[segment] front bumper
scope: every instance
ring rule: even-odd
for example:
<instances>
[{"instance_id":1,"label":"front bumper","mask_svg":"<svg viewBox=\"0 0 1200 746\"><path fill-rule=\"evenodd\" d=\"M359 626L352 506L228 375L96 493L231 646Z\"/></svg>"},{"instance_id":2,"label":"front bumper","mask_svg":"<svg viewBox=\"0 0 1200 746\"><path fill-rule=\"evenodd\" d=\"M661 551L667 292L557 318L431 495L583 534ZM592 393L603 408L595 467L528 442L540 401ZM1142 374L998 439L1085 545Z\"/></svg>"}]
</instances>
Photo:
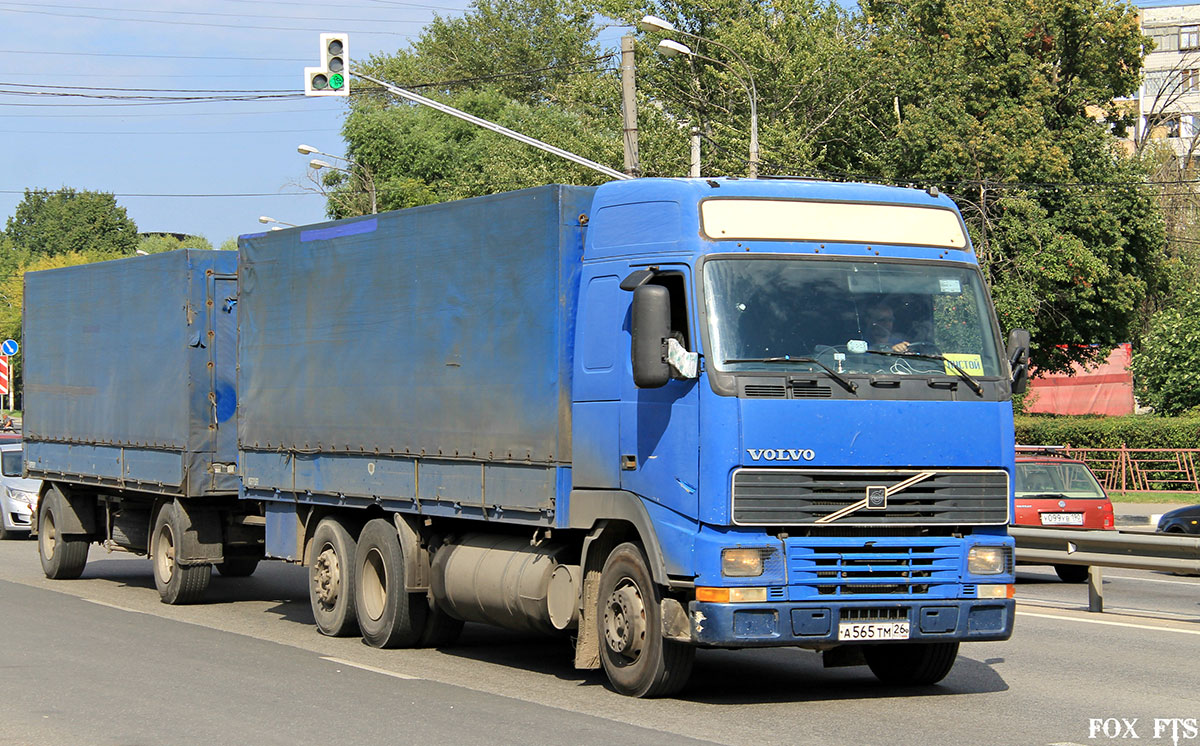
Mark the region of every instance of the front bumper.
<instances>
[{"instance_id":1,"label":"front bumper","mask_svg":"<svg viewBox=\"0 0 1200 746\"><path fill-rule=\"evenodd\" d=\"M772 647L779 646L824 647L842 644L860 644L866 641L838 641L838 625L841 620L864 621L876 617L890 621L908 621L910 633L908 642L987 641L1007 640L1012 634L1015 601L1011 599L931 599L900 602L768 603L735 604L692 602L688 606L692 640L697 645L717 647Z\"/></svg>"},{"instance_id":2,"label":"front bumper","mask_svg":"<svg viewBox=\"0 0 1200 746\"><path fill-rule=\"evenodd\" d=\"M22 500L5 496L0 496L0 514L4 529L11 531L27 531L32 529L32 510L29 504Z\"/></svg>"}]
</instances>

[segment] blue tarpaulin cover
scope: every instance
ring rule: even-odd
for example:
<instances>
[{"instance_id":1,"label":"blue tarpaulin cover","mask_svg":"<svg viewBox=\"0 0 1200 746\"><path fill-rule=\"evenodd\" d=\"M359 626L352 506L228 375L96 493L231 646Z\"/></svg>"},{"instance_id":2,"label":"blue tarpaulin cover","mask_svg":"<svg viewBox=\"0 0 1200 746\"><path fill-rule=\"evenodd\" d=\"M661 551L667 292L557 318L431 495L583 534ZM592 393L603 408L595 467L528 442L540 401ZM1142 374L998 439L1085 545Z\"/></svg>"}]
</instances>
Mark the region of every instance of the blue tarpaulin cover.
<instances>
[{"instance_id":1,"label":"blue tarpaulin cover","mask_svg":"<svg viewBox=\"0 0 1200 746\"><path fill-rule=\"evenodd\" d=\"M570 384L575 306L582 249L580 215L588 211L594 189L556 185L339 221L325 225L244 236L239 240L239 439L242 450L373 453L560 464L570 461Z\"/></svg>"}]
</instances>

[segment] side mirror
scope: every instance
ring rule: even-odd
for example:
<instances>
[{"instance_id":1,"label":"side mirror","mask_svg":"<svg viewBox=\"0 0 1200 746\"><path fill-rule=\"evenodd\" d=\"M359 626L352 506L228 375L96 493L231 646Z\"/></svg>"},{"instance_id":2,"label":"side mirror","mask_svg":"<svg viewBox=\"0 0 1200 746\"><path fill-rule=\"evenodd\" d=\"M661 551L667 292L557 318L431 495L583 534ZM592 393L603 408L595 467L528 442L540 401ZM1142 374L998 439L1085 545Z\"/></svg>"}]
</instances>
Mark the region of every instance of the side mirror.
<instances>
[{"instance_id":1,"label":"side mirror","mask_svg":"<svg viewBox=\"0 0 1200 746\"><path fill-rule=\"evenodd\" d=\"M1024 393L1027 388L1029 376L1029 355L1031 340L1029 331L1022 329L1012 329L1008 339L1007 354L1012 376L1011 383L1011 389L1014 394Z\"/></svg>"},{"instance_id":2,"label":"side mirror","mask_svg":"<svg viewBox=\"0 0 1200 746\"><path fill-rule=\"evenodd\" d=\"M666 384L671 376L669 364L664 360L664 341L670 334L670 293L664 286L647 284L637 287L633 292L631 319L631 354L634 384L640 388L657 388Z\"/></svg>"}]
</instances>

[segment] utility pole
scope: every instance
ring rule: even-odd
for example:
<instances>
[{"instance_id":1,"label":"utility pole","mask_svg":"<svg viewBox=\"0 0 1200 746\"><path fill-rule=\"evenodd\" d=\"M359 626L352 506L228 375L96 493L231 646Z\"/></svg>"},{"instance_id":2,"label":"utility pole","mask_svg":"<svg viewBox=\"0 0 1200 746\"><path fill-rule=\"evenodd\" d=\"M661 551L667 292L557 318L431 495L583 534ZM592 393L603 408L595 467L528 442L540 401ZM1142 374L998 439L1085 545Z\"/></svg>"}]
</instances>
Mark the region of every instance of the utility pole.
<instances>
[{"instance_id":1,"label":"utility pole","mask_svg":"<svg viewBox=\"0 0 1200 746\"><path fill-rule=\"evenodd\" d=\"M634 50L635 38L630 34L621 37L621 78L622 92L624 157L625 173L635 177L640 174L635 86L635 61Z\"/></svg>"},{"instance_id":2,"label":"utility pole","mask_svg":"<svg viewBox=\"0 0 1200 746\"><path fill-rule=\"evenodd\" d=\"M691 156L689 176L693 178L699 178L701 166L701 139L699 126L692 126L690 132Z\"/></svg>"}]
</instances>

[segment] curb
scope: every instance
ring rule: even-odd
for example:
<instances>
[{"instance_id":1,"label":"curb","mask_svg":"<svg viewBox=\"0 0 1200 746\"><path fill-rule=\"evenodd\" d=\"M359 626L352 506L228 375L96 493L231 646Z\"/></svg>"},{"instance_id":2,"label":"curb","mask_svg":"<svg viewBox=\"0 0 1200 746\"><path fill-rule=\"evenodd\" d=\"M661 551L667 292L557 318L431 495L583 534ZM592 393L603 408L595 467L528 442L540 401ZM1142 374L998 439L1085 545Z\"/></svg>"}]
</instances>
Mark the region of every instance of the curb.
<instances>
[{"instance_id":1,"label":"curb","mask_svg":"<svg viewBox=\"0 0 1200 746\"><path fill-rule=\"evenodd\" d=\"M1155 514L1115 515L1114 522L1116 526L1157 526L1162 514L1158 513Z\"/></svg>"}]
</instances>

